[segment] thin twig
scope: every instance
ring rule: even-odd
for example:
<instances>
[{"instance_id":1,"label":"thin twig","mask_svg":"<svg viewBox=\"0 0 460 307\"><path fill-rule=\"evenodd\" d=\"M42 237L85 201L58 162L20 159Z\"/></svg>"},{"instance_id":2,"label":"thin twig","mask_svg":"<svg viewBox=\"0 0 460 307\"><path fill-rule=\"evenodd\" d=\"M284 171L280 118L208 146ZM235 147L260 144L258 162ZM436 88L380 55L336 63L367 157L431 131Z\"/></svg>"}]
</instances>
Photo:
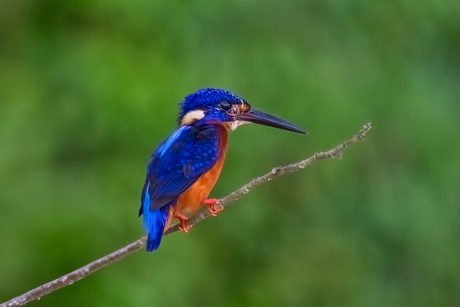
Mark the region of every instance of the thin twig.
<instances>
[{"instance_id":1,"label":"thin twig","mask_svg":"<svg viewBox=\"0 0 460 307\"><path fill-rule=\"evenodd\" d=\"M5 307L20 306L37 299L58 289L71 284L106 266L122 259L128 255L142 248L146 245L146 236L122 248L87 265L70 273L34 289L9 301L0 304L0 307ZM341 152L360 141L364 141L366 134L371 128L371 123L367 123L357 135L350 140L329 151L317 153L313 156L297 163L282 167L276 167L270 172L265 175L255 179L238 190L223 198L218 200L218 204L224 207L237 200L242 196L258 186L282 175L300 170L320 160L339 157L341 158ZM187 224L191 226L211 216L208 210L200 211L188 220ZM179 230L178 225L173 225L166 231L165 236Z\"/></svg>"}]
</instances>

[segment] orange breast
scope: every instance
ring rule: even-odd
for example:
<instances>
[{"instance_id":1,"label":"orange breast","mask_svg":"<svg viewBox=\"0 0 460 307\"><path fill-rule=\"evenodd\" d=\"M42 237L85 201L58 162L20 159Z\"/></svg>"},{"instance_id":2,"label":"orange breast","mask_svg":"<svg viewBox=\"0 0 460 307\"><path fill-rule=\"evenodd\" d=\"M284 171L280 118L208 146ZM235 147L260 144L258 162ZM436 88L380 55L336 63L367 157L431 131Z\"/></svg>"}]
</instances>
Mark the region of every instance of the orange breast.
<instances>
[{"instance_id":1,"label":"orange breast","mask_svg":"<svg viewBox=\"0 0 460 307\"><path fill-rule=\"evenodd\" d=\"M215 165L208 172L203 175L191 186L183 193L180 196L177 201L176 212L184 215L189 216L196 212L203 204L203 203L207 198L219 177L223 166L226 154L228 138L228 133L226 128L220 125L219 129L220 129L219 133L221 137L219 141L220 151L220 156Z\"/></svg>"}]
</instances>

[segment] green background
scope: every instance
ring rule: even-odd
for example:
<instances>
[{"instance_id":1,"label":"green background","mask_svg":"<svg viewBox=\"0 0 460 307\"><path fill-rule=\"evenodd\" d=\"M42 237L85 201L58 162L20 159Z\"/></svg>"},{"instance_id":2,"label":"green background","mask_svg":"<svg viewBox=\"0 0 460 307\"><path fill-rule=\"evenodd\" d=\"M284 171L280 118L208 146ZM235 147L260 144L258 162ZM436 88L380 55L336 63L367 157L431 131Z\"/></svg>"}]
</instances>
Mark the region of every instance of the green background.
<instances>
[{"instance_id":1,"label":"green background","mask_svg":"<svg viewBox=\"0 0 460 307\"><path fill-rule=\"evenodd\" d=\"M373 126L366 141L344 152L343 159L325 161L257 188L218 216L196 225L188 235L179 233L166 237L157 253L141 251L78 282L35 301L29 306L459 306L460 302L460 1L376 1L360 0L260 1L50 0L46 1L6 0L0 1L0 303L87 264L143 236L142 222L137 216L148 158L155 147L175 129L179 102L187 95L203 87L226 88L247 99L253 106L306 128L311 134L306 136L262 126L243 126L231 134L229 152L223 172L211 196L221 198L276 166L292 163L329 149L352 137L369 121Z\"/></svg>"}]
</instances>

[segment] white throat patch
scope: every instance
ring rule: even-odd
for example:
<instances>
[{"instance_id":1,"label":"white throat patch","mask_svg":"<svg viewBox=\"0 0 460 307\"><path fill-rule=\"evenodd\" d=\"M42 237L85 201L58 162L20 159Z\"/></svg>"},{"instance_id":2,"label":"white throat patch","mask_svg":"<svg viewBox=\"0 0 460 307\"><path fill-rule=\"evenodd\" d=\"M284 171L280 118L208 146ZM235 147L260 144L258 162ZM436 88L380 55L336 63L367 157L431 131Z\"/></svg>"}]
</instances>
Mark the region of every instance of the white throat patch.
<instances>
[{"instance_id":1,"label":"white throat patch","mask_svg":"<svg viewBox=\"0 0 460 307\"><path fill-rule=\"evenodd\" d=\"M229 123L230 130L234 131L239 126L247 124L249 124L252 122L242 121L237 121L239 120Z\"/></svg>"},{"instance_id":2,"label":"white throat patch","mask_svg":"<svg viewBox=\"0 0 460 307\"><path fill-rule=\"evenodd\" d=\"M184 116L181 121L181 125L191 124L192 123L203 118L205 116L205 112L202 110L193 110L195 111L191 111L184 115Z\"/></svg>"}]
</instances>

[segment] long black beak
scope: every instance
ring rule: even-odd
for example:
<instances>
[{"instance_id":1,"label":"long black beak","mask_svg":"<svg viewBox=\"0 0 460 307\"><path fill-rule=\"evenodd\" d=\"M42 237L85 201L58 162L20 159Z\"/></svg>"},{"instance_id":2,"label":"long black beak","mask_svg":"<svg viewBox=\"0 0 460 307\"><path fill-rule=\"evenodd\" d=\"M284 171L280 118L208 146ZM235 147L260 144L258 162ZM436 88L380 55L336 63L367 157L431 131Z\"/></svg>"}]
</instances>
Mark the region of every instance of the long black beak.
<instances>
[{"instance_id":1,"label":"long black beak","mask_svg":"<svg viewBox=\"0 0 460 307\"><path fill-rule=\"evenodd\" d=\"M288 122L268 114L252 109L245 113L241 113L237 115L237 119L240 120L268 126L286 130L299 133L308 134L304 130Z\"/></svg>"}]
</instances>

